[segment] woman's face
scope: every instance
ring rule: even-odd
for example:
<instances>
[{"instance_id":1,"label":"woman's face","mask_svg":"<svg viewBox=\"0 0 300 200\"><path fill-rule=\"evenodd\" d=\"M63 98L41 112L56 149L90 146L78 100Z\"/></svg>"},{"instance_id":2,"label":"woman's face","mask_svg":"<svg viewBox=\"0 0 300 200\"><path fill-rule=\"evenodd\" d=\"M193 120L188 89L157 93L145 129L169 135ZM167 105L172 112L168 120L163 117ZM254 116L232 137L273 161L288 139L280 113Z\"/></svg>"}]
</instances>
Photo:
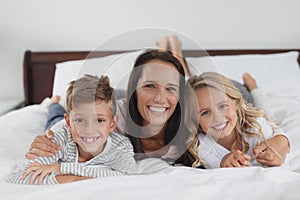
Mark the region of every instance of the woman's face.
<instances>
[{"instance_id":1,"label":"woman's face","mask_svg":"<svg viewBox=\"0 0 300 200\"><path fill-rule=\"evenodd\" d=\"M234 134L234 129L237 123L238 118L237 113L237 106L234 100L232 99L223 92L217 89L209 87L206 87L196 90L196 95L198 100L199 112L199 123L204 132L211 135L219 141L220 140L230 137Z\"/></svg>"},{"instance_id":2,"label":"woman's face","mask_svg":"<svg viewBox=\"0 0 300 200\"><path fill-rule=\"evenodd\" d=\"M173 113L177 105L179 97L179 91L180 75L175 66L170 63L164 61L158 60L152 60L143 65L143 68L141 76L139 80L136 92L137 96L137 105L139 113L143 117L145 125L148 124L159 126L163 126Z\"/></svg>"}]
</instances>

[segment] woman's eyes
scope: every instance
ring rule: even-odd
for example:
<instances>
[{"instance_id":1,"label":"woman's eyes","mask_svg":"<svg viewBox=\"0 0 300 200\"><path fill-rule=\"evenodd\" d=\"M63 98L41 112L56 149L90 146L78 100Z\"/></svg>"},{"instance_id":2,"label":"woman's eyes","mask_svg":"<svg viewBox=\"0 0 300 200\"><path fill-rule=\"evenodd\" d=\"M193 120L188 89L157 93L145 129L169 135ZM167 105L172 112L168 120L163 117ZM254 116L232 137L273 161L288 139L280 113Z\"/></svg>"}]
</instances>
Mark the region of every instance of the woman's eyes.
<instances>
[{"instance_id":1,"label":"woman's eyes","mask_svg":"<svg viewBox=\"0 0 300 200\"><path fill-rule=\"evenodd\" d=\"M147 84L143 86L145 87L143 88L155 88L154 84Z\"/></svg>"},{"instance_id":2,"label":"woman's eyes","mask_svg":"<svg viewBox=\"0 0 300 200\"><path fill-rule=\"evenodd\" d=\"M158 88L158 86L154 84L146 84L142 87L152 89ZM176 92L177 90L177 88L175 87L166 87L165 89L170 92Z\"/></svg>"},{"instance_id":3,"label":"woman's eyes","mask_svg":"<svg viewBox=\"0 0 300 200\"><path fill-rule=\"evenodd\" d=\"M211 112L207 111L204 111L200 113L201 116L205 116L209 114Z\"/></svg>"},{"instance_id":4,"label":"woman's eyes","mask_svg":"<svg viewBox=\"0 0 300 200\"><path fill-rule=\"evenodd\" d=\"M173 87L167 87L167 90L172 92L176 92L177 90L177 88Z\"/></svg>"}]
</instances>

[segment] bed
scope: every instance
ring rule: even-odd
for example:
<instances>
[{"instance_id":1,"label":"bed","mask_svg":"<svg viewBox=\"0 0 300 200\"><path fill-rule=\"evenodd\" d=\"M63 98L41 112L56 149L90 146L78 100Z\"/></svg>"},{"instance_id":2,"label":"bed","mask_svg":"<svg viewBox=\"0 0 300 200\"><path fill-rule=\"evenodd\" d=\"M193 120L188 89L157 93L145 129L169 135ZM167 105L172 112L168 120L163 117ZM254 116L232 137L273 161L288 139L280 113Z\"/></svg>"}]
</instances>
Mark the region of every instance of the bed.
<instances>
[{"instance_id":1,"label":"bed","mask_svg":"<svg viewBox=\"0 0 300 200\"><path fill-rule=\"evenodd\" d=\"M291 150L284 165L280 167L265 168L261 167L214 169L203 170L184 167L172 167L167 165L162 161L155 159L141 161L137 164L141 171L151 166L151 170L141 175L132 176L100 178L66 184L51 186L25 186L9 184L4 181L7 176L16 165L24 160L24 155L35 135L42 133L46 121L47 111L44 99L55 93L62 95L68 81L81 73L87 73L79 67L93 65L98 67L114 61L117 65L105 70L108 74L118 76L114 73L124 66L128 68L124 73L128 72L137 53L118 51L80 52L36 52L26 51L24 58L24 81L25 107L8 113L0 118L0 156L1 161L0 172L0 199L69 199L73 198L80 199L156 199L270 199L298 199L300 195L300 95L299 49L285 49L281 50L212 50L206 51L188 50L184 51L184 55L187 59L189 66L197 73L207 70L216 70L237 81L241 82L241 73L247 71L256 77L259 86L265 91L269 101L266 105L272 108L266 111L277 124L281 126L291 140ZM119 81L115 85L119 91L124 90L123 82ZM88 57L91 61L81 61ZM203 69L198 66L205 66Z\"/></svg>"}]
</instances>

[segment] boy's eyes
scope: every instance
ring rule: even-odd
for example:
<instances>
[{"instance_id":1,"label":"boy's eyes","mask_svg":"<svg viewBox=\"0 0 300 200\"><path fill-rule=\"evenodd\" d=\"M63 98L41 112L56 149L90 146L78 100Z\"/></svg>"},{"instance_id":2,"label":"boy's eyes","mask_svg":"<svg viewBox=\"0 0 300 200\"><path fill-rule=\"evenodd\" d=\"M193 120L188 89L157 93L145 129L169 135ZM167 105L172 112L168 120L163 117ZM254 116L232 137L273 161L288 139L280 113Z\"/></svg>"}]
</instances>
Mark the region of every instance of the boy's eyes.
<instances>
[{"instance_id":1,"label":"boy's eyes","mask_svg":"<svg viewBox=\"0 0 300 200\"><path fill-rule=\"evenodd\" d=\"M74 122L79 124L86 123L86 120L81 118L77 119L75 119ZM100 123L106 122L107 121L103 118L99 118L95 120L95 122Z\"/></svg>"},{"instance_id":2,"label":"boy's eyes","mask_svg":"<svg viewBox=\"0 0 300 200\"><path fill-rule=\"evenodd\" d=\"M85 121L83 119L79 118L80 119L75 119L74 122L77 123L83 123Z\"/></svg>"},{"instance_id":3,"label":"boy's eyes","mask_svg":"<svg viewBox=\"0 0 300 200\"><path fill-rule=\"evenodd\" d=\"M102 118L100 118L96 120L98 121L96 122L101 123L106 122L106 120Z\"/></svg>"}]
</instances>

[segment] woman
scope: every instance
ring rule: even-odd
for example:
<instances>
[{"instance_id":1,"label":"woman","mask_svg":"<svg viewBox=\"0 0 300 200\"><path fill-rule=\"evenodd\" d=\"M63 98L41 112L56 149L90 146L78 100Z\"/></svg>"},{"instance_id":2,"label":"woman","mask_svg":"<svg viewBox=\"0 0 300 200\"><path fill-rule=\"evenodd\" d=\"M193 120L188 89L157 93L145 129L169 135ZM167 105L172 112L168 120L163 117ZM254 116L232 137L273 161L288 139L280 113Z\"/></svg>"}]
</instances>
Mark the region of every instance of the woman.
<instances>
[{"instance_id":1,"label":"woman","mask_svg":"<svg viewBox=\"0 0 300 200\"><path fill-rule=\"evenodd\" d=\"M155 50L148 50L142 54L137 58L128 83L127 100L119 100L117 113L119 120L117 130L130 138L133 145L137 160L145 158L154 157L163 159L172 164L178 164L195 167L200 166L200 160L197 151L199 144L196 135L188 131L183 125L184 103L185 73L181 63L171 52ZM31 159L37 156L44 156L51 155L59 150L59 146L51 141L52 134L48 132L47 136L37 136L26 156Z\"/></svg>"}]
</instances>

